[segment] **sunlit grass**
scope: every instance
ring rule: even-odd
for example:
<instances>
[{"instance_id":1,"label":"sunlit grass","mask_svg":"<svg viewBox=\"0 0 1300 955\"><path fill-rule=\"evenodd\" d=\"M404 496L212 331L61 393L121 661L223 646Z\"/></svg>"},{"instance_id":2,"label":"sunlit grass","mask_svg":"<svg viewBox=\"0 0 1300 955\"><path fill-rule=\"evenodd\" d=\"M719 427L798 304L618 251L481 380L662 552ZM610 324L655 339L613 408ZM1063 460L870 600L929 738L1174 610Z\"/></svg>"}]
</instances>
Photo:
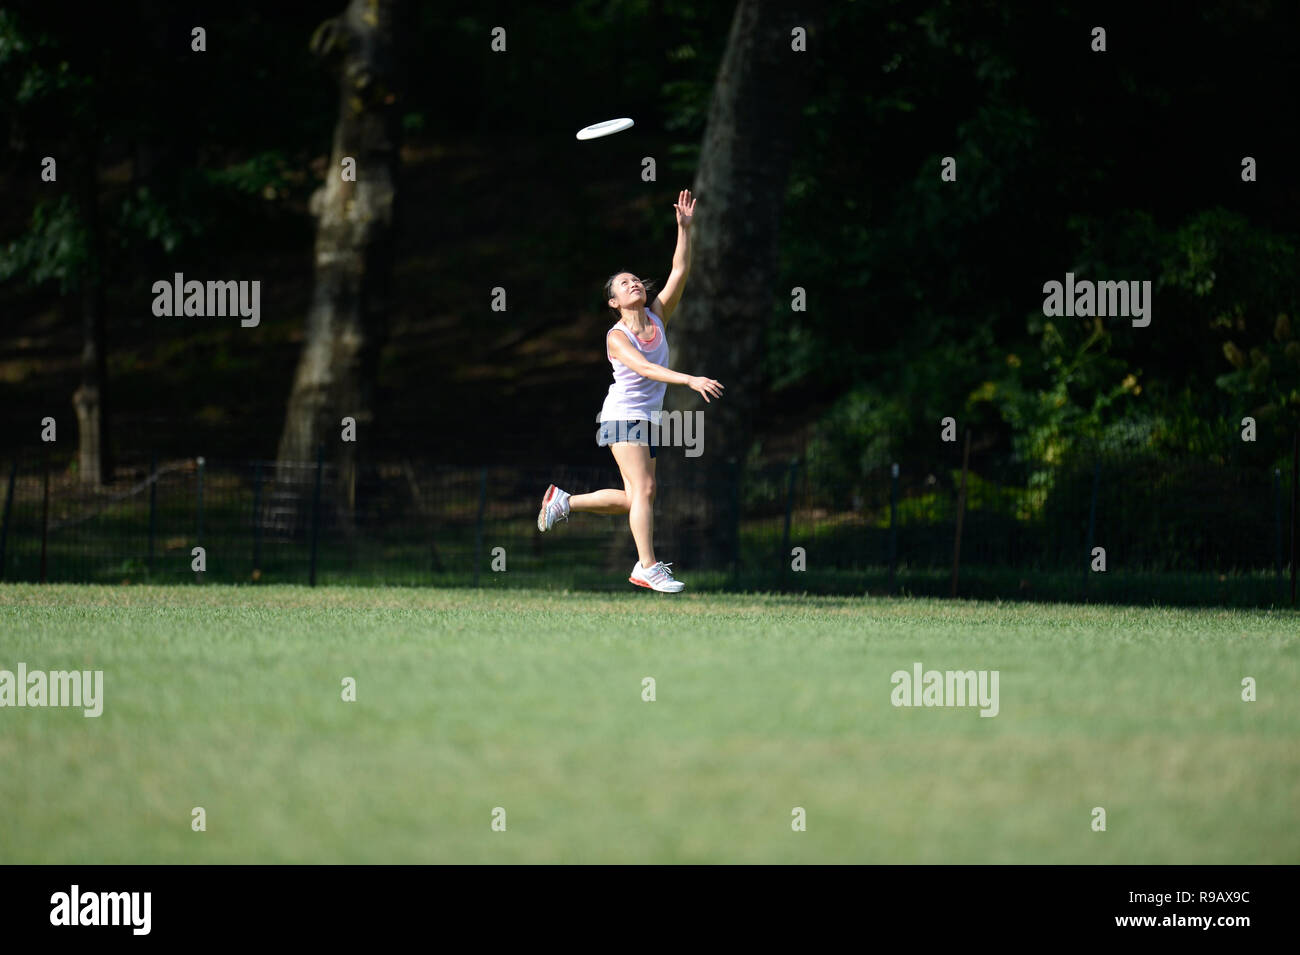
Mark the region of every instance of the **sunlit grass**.
<instances>
[{"instance_id":1,"label":"sunlit grass","mask_svg":"<svg viewBox=\"0 0 1300 955\"><path fill-rule=\"evenodd\" d=\"M812 862L1293 863L1300 860L1300 630L1295 613L759 595L540 592L521 590L184 586L123 587L0 585L0 669L103 669L106 704L97 720L68 709L0 708L0 859L9 862L586 862ZM1000 671L1000 713L990 720L974 709L892 707L890 674L920 661L926 668ZM1258 680L1258 701L1242 702L1242 678ZM1108 831L1092 832L1091 811L1106 808ZM207 810L207 832L191 831L193 808ZM791 831L793 808L807 810L807 832ZM343 678L356 679L356 703L341 700ZM506 809L507 831L491 830L493 808ZM655 679L655 702L642 701L644 678Z\"/></svg>"}]
</instances>

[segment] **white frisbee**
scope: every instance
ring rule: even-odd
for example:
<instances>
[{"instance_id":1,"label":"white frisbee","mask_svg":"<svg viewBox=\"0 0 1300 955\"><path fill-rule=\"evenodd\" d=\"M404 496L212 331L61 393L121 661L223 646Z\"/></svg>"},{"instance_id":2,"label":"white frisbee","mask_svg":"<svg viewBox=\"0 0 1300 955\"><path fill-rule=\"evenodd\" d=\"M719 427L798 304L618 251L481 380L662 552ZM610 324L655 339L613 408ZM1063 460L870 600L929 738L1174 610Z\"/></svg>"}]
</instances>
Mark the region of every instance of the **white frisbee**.
<instances>
[{"instance_id":1,"label":"white frisbee","mask_svg":"<svg viewBox=\"0 0 1300 955\"><path fill-rule=\"evenodd\" d=\"M614 134L631 128L634 124L632 119L624 117L590 125L579 131L576 135L577 140L588 140Z\"/></svg>"}]
</instances>

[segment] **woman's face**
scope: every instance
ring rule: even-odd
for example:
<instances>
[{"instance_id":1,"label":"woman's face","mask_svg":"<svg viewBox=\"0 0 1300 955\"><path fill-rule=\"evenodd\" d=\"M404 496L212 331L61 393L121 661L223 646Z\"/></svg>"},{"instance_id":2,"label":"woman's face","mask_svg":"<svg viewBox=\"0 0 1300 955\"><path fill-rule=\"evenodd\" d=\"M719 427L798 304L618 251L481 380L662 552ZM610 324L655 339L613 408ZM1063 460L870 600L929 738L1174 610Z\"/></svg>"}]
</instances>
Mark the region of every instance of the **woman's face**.
<instances>
[{"instance_id":1,"label":"woman's face","mask_svg":"<svg viewBox=\"0 0 1300 955\"><path fill-rule=\"evenodd\" d=\"M639 304L645 305L645 293L644 286L640 279L631 273L620 273L612 282L611 291L613 296L609 301L611 308L617 309L634 307Z\"/></svg>"}]
</instances>

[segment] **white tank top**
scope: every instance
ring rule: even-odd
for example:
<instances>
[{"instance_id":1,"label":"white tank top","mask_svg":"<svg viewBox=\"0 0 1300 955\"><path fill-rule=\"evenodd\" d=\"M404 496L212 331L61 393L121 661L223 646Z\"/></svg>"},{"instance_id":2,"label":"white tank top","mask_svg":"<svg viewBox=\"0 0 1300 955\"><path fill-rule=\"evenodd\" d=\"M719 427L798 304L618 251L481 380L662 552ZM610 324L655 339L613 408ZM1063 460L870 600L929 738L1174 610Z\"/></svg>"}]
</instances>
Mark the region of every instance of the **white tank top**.
<instances>
[{"instance_id":1,"label":"white tank top","mask_svg":"<svg viewBox=\"0 0 1300 955\"><path fill-rule=\"evenodd\" d=\"M640 375L619 361L607 349L607 356L613 368L613 380L601 411L599 421L644 419L651 420L653 413L661 410L667 384ZM669 352L662 320L647 309L647 314L653 322L654 334L648 341L642 341L620 321L609 330L621 330L649 362L667 367Z\"/></svg>"}]
</instances>

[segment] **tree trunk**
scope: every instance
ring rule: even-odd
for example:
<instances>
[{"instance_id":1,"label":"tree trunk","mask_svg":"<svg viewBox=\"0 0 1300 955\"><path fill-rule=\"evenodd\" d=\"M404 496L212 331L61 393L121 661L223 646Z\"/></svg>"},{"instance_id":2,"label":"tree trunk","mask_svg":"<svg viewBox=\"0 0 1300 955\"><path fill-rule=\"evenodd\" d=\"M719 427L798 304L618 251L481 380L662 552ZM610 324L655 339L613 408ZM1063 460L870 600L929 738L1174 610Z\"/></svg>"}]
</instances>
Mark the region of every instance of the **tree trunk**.
<instances>
[{"instance_id":1,"label":"tree trunk","mask_svg":"<svg viewBox=\"0 0 1300 955\"><path fill-rule=\"evenodd\" d=\"M344 14L321 25L312 40L312 49L338 69L341 102L325 184L312 197L312 212L318 217L313 291L303 347L278 448L279 480L287 480L286 461L315 461L317 443L325 442L327 460L338 465L345 480L355 466L355 444L341 441L343 417L356 419L358 439L362 441L373 416L372 406L377 353L385 335L393 251L395 194L399 161L397 85L397 0L351 0ZM355 181L343 181L343 158L355 159Z\"/></svg>"},{"instance_id":2,"label":"tree trunk","mask_svg":"<svg viewBox=\"0 0 1300 955\"><path fill-rule=\"evenodd\" d=\"M78 305L82 328L81 381L72 398L78 422L78 472L80 484L96 486L111 482L114 468L109 437L109 415L106 354L106 335L101 262L102 248L97 176L98 168L94 134L83 146L86 158L78 170L80 211L86 227L87 259L81 278Z\"/></svg>"},{"instance_id":3,"label":"tree trunk","mask_svg":"<svg viewBox=\"0 0 1300 955\"><path fill-rule=\"evenodd\" d=\"M685 567L723 567L737 551L738 531L736 487L753 435L753 420L759 408L764 332L773 310L773 292L778 268L777 239L798 121L814 53L792 51L792 29L804 27L812 44L821 19L819 2L803 0L798 12L770 0L739 0L714 88L694 188L700 206L692 230L692 267L682 302L668 329L673 370L716 378L726 386L725 398L706 404L698 394L683 388L669 388L665 406L688 413L703 410L703 454L686 459L679 448L666 449L660 457L658 476L663 490L664 518L656 522L657 550L671 553Z\"/></svg>"}]
</instances>

